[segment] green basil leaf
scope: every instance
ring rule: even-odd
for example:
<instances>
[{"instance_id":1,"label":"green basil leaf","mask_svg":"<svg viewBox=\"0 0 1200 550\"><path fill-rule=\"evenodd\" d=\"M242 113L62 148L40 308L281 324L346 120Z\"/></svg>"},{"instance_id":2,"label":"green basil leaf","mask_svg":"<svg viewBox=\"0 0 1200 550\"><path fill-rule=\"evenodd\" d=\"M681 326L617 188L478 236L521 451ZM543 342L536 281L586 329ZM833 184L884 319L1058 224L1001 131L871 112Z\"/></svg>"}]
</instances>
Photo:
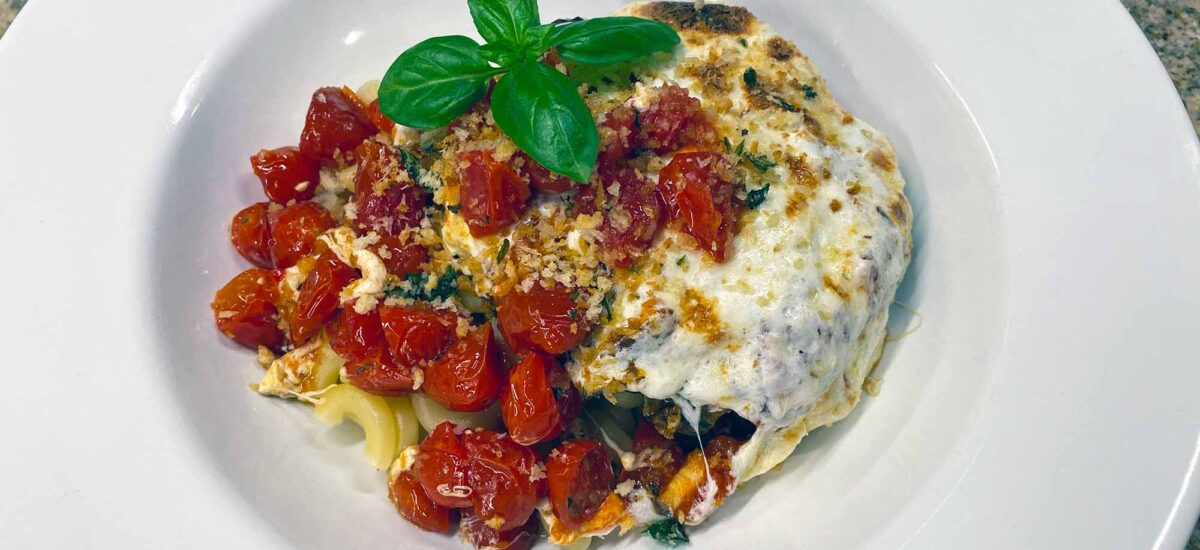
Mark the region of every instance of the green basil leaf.
<instances>
[{"instance_id":1,"label":"green basil leaf","mask_svg":"<svg viewBox=\"0 0 1200 550\"><path fill-rule=\"evenodd\" d=\"M670 518L654 522L645 527L642 532L647 534L657 541L665 545L673 547L682 544L687 544L689 540L683 525L673 518Z\"/></svg>"},{"instance_id":2,"label":"green basil leaf","mask_svg":"<svg viewBox=\"0 0 1200 550\"><path fill-rule=\"evenodd\" d=\"M480 47L480 55L485 59L502 67L508 67L520 59L518 48L514 46L511 42L505 41L490 42Z\"/></svg>"},{"instance_id":3,"label":"green basil leaf","mask_svg":"<svg viewBox=\"0 0 1200 550\"><path fill-rule=\"evenodd\" d=\"M468 0L468 6L474 23L481 36L490 43L506 40L514 44L523 44L527 29L540 25L540 17L536 0Z\"/></svg>"},{"instance_id":4,"label":"green basil leaf","mask_svg":"<svg viewBox=\"0 0 1200 550\"><path fill-rule=\"evenodd\" d=\"M582 64L598 65L618 63L657 52L670 50L680 43L680 38L672 27L660 22L634 17L603 17L568 24L557 29L550 38L550 45L557 47L559 55L565 59Z\"/></svg>"},{"instance_id":5,"label":"green basil leaf","mask_svg":"<svg viewBox=\"0 0 1200 550\"><path fill-rule=\"evenodd\" d=\"M466 36L442 36L428 39L403 52L393 63L382 80L379 91L380 108L385 115L402 125L417 128L430 129L444 126L465 112L485 94L489 79L501 71L492 67L480 54L478 44Z\"/></svg>"},{"instance_id":6,"label":"green basil leaf","mask_svg":"<svg viewBox=\"0 0 1200 550\"><path fill-rule=\"evenodd\" d=\"M548 169L579 182L587 182L595 166L599 144L597 130L591 114L575 87L565 75L542 63L522 63L513 67L510 72L499 80L492 93L492 113L497 125L528 155Z\"/></svg>"}]
</instances>

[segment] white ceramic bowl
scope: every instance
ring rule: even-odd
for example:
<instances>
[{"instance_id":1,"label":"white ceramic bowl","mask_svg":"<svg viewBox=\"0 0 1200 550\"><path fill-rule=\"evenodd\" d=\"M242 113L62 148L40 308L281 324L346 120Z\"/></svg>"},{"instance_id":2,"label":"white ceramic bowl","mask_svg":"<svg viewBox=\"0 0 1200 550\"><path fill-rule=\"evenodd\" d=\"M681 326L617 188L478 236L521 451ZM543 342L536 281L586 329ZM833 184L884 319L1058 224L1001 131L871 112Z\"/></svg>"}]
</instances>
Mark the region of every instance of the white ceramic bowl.
<instances>
[{"instance_id":1,"label":"white ceramic bowl","mask_svg":"<svg viewBox=\"0 0 1200 550\"><path fill-rule=\"evenodd\" d=\"M882 364L883 394L865 401L847 420L811 435L784 466L742 488L693 538L693 547L1121 548L1180 545L1200 505L1192 479L1200 424L1194 339L1200 331L1194 312L1200 305L1200 159L1195 137L1163 70L1117 3L1076 1L988 3L761 0L745 3L810 56L844 106L889 135L896 147L914 213L916 247L891 330L918 329L889 346ZM226 241L229 217L261 194L246 159L260 148L295 144L312 90L378 78L400 50L431 34L472 33L464 2L215 2L192 5L44 0L32 3L0 45L0 227L9 238L10 266L0 277L10 292L5 342L17 378L0 406L13 449L1 456L1 546L336 547L462 547L460 542L419 532L395 516L381 477L362 460L354 429L328 429L297 403L264 399L246 389L260 374L249 352L232 346L215 332L207 305L215 289L245 266ZM544 18L610 13L620 2L543 1ZM610 545L650 547L649 540L631 536Z\"/></svg>"}]
</instances>

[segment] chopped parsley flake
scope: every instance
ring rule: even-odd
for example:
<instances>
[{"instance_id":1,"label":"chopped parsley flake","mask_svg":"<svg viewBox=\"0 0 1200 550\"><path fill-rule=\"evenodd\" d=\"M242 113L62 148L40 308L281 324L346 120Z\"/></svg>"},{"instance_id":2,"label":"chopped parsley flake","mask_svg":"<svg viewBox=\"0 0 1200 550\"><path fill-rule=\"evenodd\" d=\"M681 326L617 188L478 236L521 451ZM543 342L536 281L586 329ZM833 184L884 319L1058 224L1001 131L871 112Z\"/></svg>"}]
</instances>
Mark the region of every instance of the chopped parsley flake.
<instances>
[{"instance_id":1,"label":"chopped parsley flake","mask_svg":"<svg viewBox=\"0 0 1200 550\"><path fill-rule=\"evenodd\" d=\"M673 518L663 519L650 524L642 531L658 542L672 547L689 543L688 537L684 529L683 525Z\"/></svg>"},{"instance_id":2,"label":"chopped parsley flake","mask_svg":"<svg viewBox=\"0 0 1200 550\"><path fill-rule=\"evenodd\" d=\"M754 166L758 171L763 172L775 166L776 164L768 155L757 155L747 152L745 152L741 155Z\"/></svg>"},{"instance_id":3,"label":"chopped parsley flake","mask_svg":"<svg viewBox=\"0 0 1200 550\"><path fill-rule=\"evenodd\" d=\"M779 96L775 98L777 100L781 108L782 108L786 111L791 112L796 112L797 108Z\"/></svg>"},{"instance_id":4,"label":"chopped parsley flake","mask_svg":"<svg viewBox=\"0 0 1200 550\"><path fill-rule=\"evenodd\" d=\"M605 294L600 303L603 309L606 316L606 320L610 322L612 321L612 303L614 296L611 290L609 293Z\"/></svg>"},{"instance_id":5,"label":"chopped parsley flake","mask_svg":"<svg viewBox=\"0 0 1200 550\"><path fill-rule=\"evenodd\" d=\"M755 209L764 202L768 193L770 187L769 185L765 185L757 189L747 191L746 206L751 209Z\"/></svg>"},{"instance_id":6,"label":"chopped parsley flake","mask_svg":"<svg viewBox=\"0 0 1200 550\"><path fill-rule=\"evenodd\" d=\"M686 262L686 256L681 256L675 261L676 265L682 267Z\"/></svg>"},{"instance_id":7,"label":"chopped parsley flake","mask_svg":"<svg viewBox=\"0 0 1200 550\"><path fill-rule=\"evenodd\" d=\"M805 99L812 100L817 98L817 94L814 88L807 84L803 84L800 86L804 94Z\"/></svg>"},{"instance_id":8,"label":"chopped parsley flake","mask_svg":"<svg viewBox=\"0 0 1200 550\"><path fill-rule=\"evenodd\" d=\"M413 273L405 276L402 283L387 290L386 294L390 297L417 300L439 301L447 299L455 295L458 290L457 282L458 272L454 268L450 268L438 278L434 289L426 293L425 288L429 279L429 275L425 273Z\"/></svg>"},{"instance_id":9,"label":"chopped parsley flake","mask_svg":"<svg viewBox=\"0 0 1200 550\"><path fill-rule=\"evenodd\" d=\"M461 205L457 204L452 204L454 205L448 205L447 204L446 209L452 213L458 213L460 209Z\"/></svg>"},{"instance_id":10,"label":"chopped parsley flake","mask_svg":"<svg viewBox=\"0 0 1200 550\"><path fill-rule=\"evenodd\" d=\"M502 263L510 247L510 243L509 239L505 238L502 242L498 252L496 258L497 263Z\"/></svg>"},{"instance_id":11,"label":"chopped parsley flake","mask_svg":"<svg viewBox=\"0 0 1200 550\"><path fill-rule=\"evenodd\" d=\"M758 79L756 69L752 68L747 68L743 75L743 80L747 87L752 88L756 88L758 85Z\"/></svg>"},{"instance_id":12,"label":"chopped parsley flake","mask_svg":"<svg viewBox=\"0 0 1200 550\"><path fill-rule=\"evenodd\" d=\"M724 147L726 151L727 152L731 152L733 148L731 142L728 138L729 137L724 137L722 138Z\"/></svg>"},{"instance_id":13,"label":"chopped parsley flake","mask_svg":"<svg viewBox=\"0 0 1200 550\"><path fill-rule=\"evenodd\" d=\"M414 154L405 149L399 149L399 153L401 158L402 164L413 182L420 183L420 171L421 167L419 158Z\"/></svg>"}]
</instances>

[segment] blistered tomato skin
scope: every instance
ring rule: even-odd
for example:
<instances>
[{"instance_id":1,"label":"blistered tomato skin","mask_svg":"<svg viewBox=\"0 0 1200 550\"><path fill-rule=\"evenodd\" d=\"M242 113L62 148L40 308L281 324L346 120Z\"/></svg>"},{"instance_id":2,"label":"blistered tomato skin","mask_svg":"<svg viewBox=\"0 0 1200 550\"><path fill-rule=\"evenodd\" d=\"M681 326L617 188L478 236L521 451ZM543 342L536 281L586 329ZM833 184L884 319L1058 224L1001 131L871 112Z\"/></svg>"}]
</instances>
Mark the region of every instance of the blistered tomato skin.
<instances>
[{"instance_id":1,"label":"blistered tomato skin","mask_svg":"<svg viewBox=\"0 0 1200 550\"><path fill-rule=\"evenodd\" d=\"M468 465L467 451L463 444L459 435L455 433L455 425L448 421L440 424L420 443L419 449L412 471L432 501L439 505L451 508L463 508L470 507L472 490L468 484Z\"/></svg>"},{"instance_id":2,"label":"blistered tomato skin","mask_svg":"<svg viewBox=\"0 0 1200 550\"><path fill-rule=\"evenodd\" d=\"M406 395L413 392L416 385L416 378L412 368L397 364L385 349L376 349L368 357L352 362L348 361L345 366L347 382L368 393L383 396L395 396Z\"/></svg>"},{"instance_id":3,"label":"blistered tomato skin","mask_svg":"<svg viewBox=\"0 0 1200 550\"><path fill-rule=\"evenodd\" d=\"M601 181L604 185L618 184L619 190L613 205L606 211L600 229L601 252L606 263L620 267L628 267L644 256L662 225L663 215L655 184L631 168L622 168L606 175Z\"/></svg>"},{"instance_id":4,"label":"blistered tomato skin","mask_svg":"<svg viewBox=\"0 0 1200 550\"><path fill-rule=\"evenodd\" d=\"M718 263L724 262L732 252L732 240L736 226L735 219L734 187L732 181L732 166L723 154L715 152L690 152L677 154L660 173L658 186L659 192L667 206L672 218L678 221L682 229L696 239L701 249L706 252Z\"/></svg>"},{"instance_id":5,"label":"blistered tomato skin","mask_svg":"<svg viewBox=\"0 0 1200 550\"><path fill-rule=\"evenodd\" d=\"M366 110L366 114L379 131L390 134L395 126L395 122L382 113L378 98L369 104Z\"/></svg>"},{"instance_id":6,"label":"blistered tomato skin","mask_svg":"<svg viewBox=\"0 0 1200 550\"><path fill-rule=\"evenodd\" d=\"M314 244L319 236L336 225L332 215L323 207L316 203L307 201L293 204L270 214L269 221L271 236L270 246L272 260L277 268L283 269L295 265L299 260L313 251Z\"/></svg>"},{"instance_id":7,"label":"blistered tomato skin","mask_svg":"<svg viewBox=\"0 0 1200 550\"><path fill-rule=\"evenodd\" d=\"M613 471L607 455L600 443L592 439L577 439L562 443L547 457L546 466L549 496L554 516L569 529L577 529L594 516L612 489Z\"/></svg>"},{"instance_id":8,"label":"blistered tomato skin","mask_svg":"<svg viewBox=\"0 0 1200 550\"><path fill-rule=\"evenodd\" d=\"M585 318L584 311L566 288L561 286L550 289L535 284L527 293L515 289L497 300L497 318L506 339L520 347L525 346L554 356L575 349L586 337L590 327Z\"/></svg>"},{"instance_id":9,"label":"blistered tomato skin","mask_svg":"<svg viewBox=\"0 0 1200 550\"><path fill-rule=\"evenodd\" d=\"M373 246L373 250L382 261L390 274L401 276L422 271L423 266L429 259L428 250L422 245L405 238L388 235L381 235L379 241Z\"/></svg>"},{"instance_id":10,"label":"blistered tomato skin","mask_svg":"<svg viewBox=\"0 0 1200 550\"><path fill-rule=\"evenodd\" d=\"M336 151L349 156L359 144L376 133L377 130L359 106L356 98L348 97L342 88L334 87L323 87L314 92L306 117L305 125L301 134L299 148L302 153L311 158L324 162L334 162Z\"/></svg>"},{"instance_id":11,"label":"blistered tomato skin","mask_svg":"<svg viewBox=\"0 0 1200 550\"><path fill-rule=\"evenodd\" d=\"M218 329L229 338L246 347L255 348L261 345L278 352L284 344L284 335L278 324L278 311L275 304L277 298L279 278L278 273L270 270L255 268L244 271L235 277L217 292L211 305Z\"/></svg>"},{"instance_id":12,"label":"blistered tomato skin","mask_svg":"<svg viewBox=\"0 0 1200 550\"><path fill-rule=\"evenodd\" d=\"M409 307L389 306L380 306L379 313L383 330L391 354L398 364L410 367L421 367L437 358L453 343L459 317L453 312L418 306Z\"/></svg>"},{"instance_id":13,"label":"blistered tomato skin","mask_svg":"<svg viewBox=\"0 0 1200 550\"><path fill-rule=\"evenodd\" d=\"M484 410L499 400L505 386L505 378L500 351L495 341L491 324L486 324L475 328L451 347L447 352L424 370L425 380L422 388L425 394L450 410L471 412Z\"/></svg>"},{"instance_id":14,"label":"blistered tomato skin","mask_svg":"<svg viewBox=\"0 0 1200 550\"><path fill-rule=\"evenodd\" d=\"M286 204L291 201L302 201L309 200L314 196L319 184L319 163L313 159L302 154L298 147L282 147L270 150L263 149L250 158L252 169L261 182L265 195L272 201L282 204Z\"/></svg>"},{"instance_id":15,"label":"blistered tomato skin","mask_svg":"<svg viewBox=\"0 0 1200 550\"><path fill-rule=\"evenodd\" d=\"M481 517L471 510L463 510L460 525L461 534L475 549L504 550L528 550L538 538L540 526L540 520L536 517L532 517L522 526L516 529L501 532L489 527Z\"/></svg>"},{"instance_id":16,"label":"blistered tomato skin","mask_svg":"<svg viewBox=\"0 0 1200 550\"><path fill-rule=\"evenodd\" d=\"M339 304L341 291L359 276L357 270L339 260L333 252L327 250L318 256L311 271L304 280L297 298L295 308L288 317L288 324L293 343L299 346L306 343L321 330L322 326L336 314Z\"/></svg>"},{"instance_id":17,"label":"blistered tomato skin","mask_svg":"<svg viewBox=\"0 0 1200 550\"><path fill-rule=\"evenodd\" d=\"M361 236L375 230L382 235L399 235L404 229L419 227L424 217L425 191L412 179L403 166L399 154L391 147L373 140L367 140L354 151L359 162L355 177L355 228Z\"/></svg>"},{"instance_id":18,"label":"blistered tomato skin","mask_svg":"<svg viewBox=\"0 0 1200 550\"><path fill-rule=\"evenodd\" d=\"M690 96L687 90L677 85L662 86L659 94L639 116L641 138L645 146L659 154L666 154L687 146L694 146L703 148L716 146L718 139L714 126L705 113L699 100Z\"/></svg>"},{"instance_id":19,"label":"blistered tomato skin","mask_svg":"<svg viewBox=\"0 0 1200 550\"><path fill-rule=\"evenodd\" d=\"M530 196L528 183L506 163L496 162L488 151L470 151L459 154L460 198L460 213L466 222L472 236L480 237L496 233L515 222L523 211Z\"/></svg>"},{"instance_id":20,"label":"blistered tomato skin","mask_svg":"<svg viewBox=\"0 0 1200 550\"><path fill-rule=\"evenodd\" d=\"M399 474L389 486L389 498L393 503L400 515L421 529L434 532L449 533L451 527L453 511L446 507L438 505L431 500L424 489L409 470Z\"/></svg>"},{"instance_id":21,"label":"blistered tomato skin","mask_svg":"<svg viewBox=\"0 0 1200 550\"><path fill-rule=\"evenodd\" d=\"M566 425L578 415L581 408L581 400L566 371L552 358L536 353L529 353L508 374L508 386L502 397L502 418L513 441L528 446L551 440L562 433Z\"/></svg>"},{"instance_id":22,"label":"blistered tomato skin","mask_svg":"<svg viewBox=\"0 0 1200 550\"><path fill-rule=\"evenodd\" d=\"M485 521L501 532L519 528L531 517L537 501L540 486L545 480L535 479L534 472L538 461L531 450L516 443L509 437L486 430L468 430L462 434L462 441L469 458L468 483L472 489L471 500L474 511Z\"/></svg>"},{"instance_id":23,"label":"blistered tomato skin","mask_svg":"<svg viewBox=\"0 0 1200 550\"><path fill-rule=\"evenodd\" d=\"M259 267L266 268L273 268L274 264L271 258L270 247L271 235L269 225L268 202L260 202L251 205L240 211L233 218L231 224L231 241L234 247L242 257Z\"/></svg>"},{"instance_id":24,"label":"blistered tomato skin","mask_svg":"<svg viewBox=\"0 0 1200 550\"><path fill-rule=\"evenodd\" d=\"M663 489L683 464L684 454L680 446L674 441L664 437L647 421L643 421L638 424L632 439L632 450L637 468L623 471L620 479L634 479L649 491L656 495Z\"/></svg>"},{"instance_id":25,"label":"blistered tomato skin","mask_svg":"<svg viewBox=\"0 0 1200 550\"><path fill-rule=\"evenodd\" d=\"M356 363L373 358L386 349L386 343L377 308L365 314L357 313L352 306L340 309L334 318L326 327L326 331L330 345L335 352L349 363Z\"/></svg>"}]
</instances>

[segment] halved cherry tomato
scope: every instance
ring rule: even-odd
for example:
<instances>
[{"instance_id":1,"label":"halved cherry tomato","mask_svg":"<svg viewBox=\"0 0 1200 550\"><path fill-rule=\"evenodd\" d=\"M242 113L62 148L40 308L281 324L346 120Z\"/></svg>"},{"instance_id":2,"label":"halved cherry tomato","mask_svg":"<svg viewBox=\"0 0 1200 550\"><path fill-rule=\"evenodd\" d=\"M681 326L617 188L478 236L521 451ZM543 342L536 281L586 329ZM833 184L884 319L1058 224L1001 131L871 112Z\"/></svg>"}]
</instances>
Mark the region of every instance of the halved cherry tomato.
<instances>
[{"instance_id":1,"label":"halved cherry tomato","mask_svg":"<svg viewBox=\"0 0 1200 550\"><path fill-rule=\"evenodd\" d=\"M665 154L690 145L703 147L717 145L717 136L714 126L705 113L699 100L690 96L686 89L673 84L661 87L659 94L639 117L641 132L645 145L658 154Z\"/></svg>"},{"instance_id":2,"label":"halved cherry tomato","mask_svg":"<svg viewBox=\"0 0 1200 550\"><path fill-rule=\"evenodd\" d=\"M540 520L536 517L532 517L523 525L516 529L500 532L488 526L483 519L472 510L463 510L460 522L460 533L476 550L528 550L538 538L540 530Z\"/></svg>"},{"instance_id":3,"label":"halved cherry tomato","mask_svg":"<svg viewBox=\"0 0 1200 550\"><path fill-rule=\"evenodd\" d=\"M611 491L613 482L613 471L607 455L600 442L592 439L575 439L563 443L551 452L546 462L549 496L553 512L557 519L570 529L577 529L594 516Z\"/></svg>"},{"instance_id":4,"label":"halved cherry tomato","mask_svg":"<svg viewBox=\"0 0 1200 550\"><path fill-rule=\"evenodd\" d=\"M403 517L418 527L428 531L446 533L450 532L453 511L449 508L438 505L432 501L411 471L402 471L389 486L389 498Z\"/></svg>"},{"instance_id":5,"label":"halved cherry tomato","mask_svg":"<svg viewBox=\"0 0 1200 550\"><path fill-rule=\"evenodd\" d=\"M394 361L387 349L377 348L369 356L354 362L347 362L345 366L347 382L366 392L376 395L387 396L396 396L409 394L413 391L416 381L412 368L406 365L401 365Z\"/></svg>"},{"instance_id":6,"label":"halved cherry tomato","mask_svg":"<svg viewBox=\"0 0 1200 550\"><path fill-rule=\"evenodd\" d=\"M635 108L630 105L623 104L601 115L597 125L601 142L597 165L599 170L612 169L628 158L642 146L643 139L638 128L639 114Z\"/></svg>"},{"instance_id":7,"label":"halved cherry tomato","mask_svg":"<svg viewBox=\"0 0 1200 550\"><path fill-rule=\"evenodd\" d=\"M440 505L451 508L470 508L472 490L468 483L468 458L467 451L453 423L446 421L438 425L421 443L412 470L431 500Z\"/></svg>"},{"instance_id":8,"label":"halved cherry tomato","mask_svg":"<svg viewBox=\"0 0 1200 550\"><path fill-rule=\"evenodd\" d=\"M378 307L365 314L359 314L352 306L340 309L334 318L326 327L326 331L330 345L335 352L348 362L354 363L374 358L381 351L386 351L386 342L380 320Z\"/></svg>"},{"instance_id":9,"label":"halved cherry tomato","mask_svg":"<svg viewBox=\"0 0 1200 550\"><path fill-rule=\"evenodd\" d=\"M355 203L356 209L355 226L360 235L374 230L383 235L397 235L406 228L419 227L424 216L425 191L413 181L403 166L399 154L391 147L373 140L366 140L354 151L359 162L355 178Z\"/></svg>"},{"instance_id":10,"label":"halved cherry tomato","mask_svg":"<svg viewBox=\"0 0 1200 550\"><path fill-rule=\"evenodd\" d=\"M595 183L590 183L578 186L576 195L571 203L571 208L570 213L572 216L583 215L592 215L600 209L599 199Z\"/></svg>"},{"instance_id":11,"label":"halved cherry tomato","mask_svg":"<svg viewBox=\"0 0 1200 550\"><path fill-rule=\"evenodd\" d=\"M566 425L579 414L582 402L567 373L555 359L531 351L508 374L508 387L502 398L502 417L511 438L516 442L527 446L552 439L562 433Z\"/></svg>"},{"instance_id":12,"label":"halved cherry tomato","mask_svg":"<svg viewBox=\"0 0 1200 550\"><path fill-rule=\"evenodd\" d=\"M655 184L630 167L608 172L601 180L602 185L611 185L612 180L618 184L619 189L611 207L606 211L599 232L602 256L608 264L626 268L644 255L661 227L663 218Z\"/></svg>"},{"instance_id":13,"label":"halved cherry tomato","mask_svg":"<svg viewBox=\"0 0 1200 550\"><path fill-rule=\"evenodd\" d=\"M512 156L511 164L517 173L539 191L546 193L561 193L573 188L574 182L568 178L552 172L534 160L523 152L519 152Z\"/></svg>"},{"instance_id":14,"label":"halved cherry tomato","mask_svg":"<svg viewBox=\"0 0 1200 550\"><path fill-rule=\"evenodd\" d=\"M491 324L485 324L474 329L465 337L458 341L441 357L425 369L423 389L425 394L450 410L461 411L482 411L500 399L505 383L502 359L495 341Z\"/></svg>"},{"instance_id":15,"label":"halved cherry tomato","mask_svg":"<svg viewBox=\"0 0 1200 550\"><path fill-rule=\"evenodd\" d=\"M268 202L259 202L251 205L238 212L233 218L231 225L231 240L234 247L243 257L258 267L269 268L274 267L270 252L270 234L268 208Z\"/></svg>"},{"instance_id":16,"label":"halved cherry tomato","mask_svg":"<svg viewBox=\"0 0 1200 550\"><path fill-rule=\"evenodd\" d=\"M557 355L572 350L584 340L590 328L584 316L584 310L572 296L571 292L561 285L548 290L539 284L533 286L529 292L515 290L497 299L497 319L507 340L520 346L526 346L553 355Z\"/></svg>"},{"instance_id":17,"label":"halved cherry tomato","mask_svg":"<svg viewBox=\"0 0 1200 550\"><path fill-rule=\"evenodd\" d=\"M296 300L296 305L288 317L288 325L293 343L299 346L307 342L320 331L321 327L334 316L339 305L341 291L359 276L357 270L339 260L333 252L327 250L318 256L312 269L304 280Z\"/></svg>"},{"instance_id":18,"label":"halved cherry tomato","mask_svg":"<svg viewBox=\"0 0 1200 550\"><path fill-rule=\"evenodd\" d=\"M683 464L684 454L681 448L676 442L661 435L649 421L642 421L636 427L632 441L632 452L635 456L635 468L622 471L621 479L633 479L656 496L667 484Z\"/></svg>"},{"instance_id":19,"label":"halved cherry tomato","mask_svg":"<svg viewBox=\"0 0 1200 550\"><path fill-rule=\"evenodd\" d=\"M211 306L218 329L229 338L246 347L265 346L277 352L281 350L284 342L284 335L278 325L278 311L275 304L278 294L279 272L264 269L254 268L242 272L217 291Z\"/></svg>"},{"instance_id":20,"label":"halved cherry tomato","mask_svg":"<svg viewBox=\"0 0 1200 550\"><path fill-rule=\"evenodd\" d=\"M293 266L303 257L311 253L317 238L323 233L336 225L332 215L323 207L316 203L306 201L293 204L271 214L269 221L271 236L270 246L272 259L276 267L282 269Z\"/></svg>"},{"instance_id":21,"label":"halved cherry tomato","mask_svg":"<svg viewBox=\"0 0 1200 550\"><path fill-rule=\"evenodd\" d=\"M736 225L734 219L735 207L733 199L734 192L732 167L725 155L715 152L690 152L676 155L668 165L660 172L658 189L673 217L681 223L682 229L694 237L702 248L717 262L724 262L728 257Z\"/></svg>"},{"instance_id":22,"label":"halved cherry tomato","mask_svg":"<svg viewBox=\"0 0 1200 550\"><path fill-rule=\"evenodd\" d=\"M323 87L314 92L306 117L305 125L300 137L299 150L309 157L326 162L334 161L336 151L349 156L358 145L368 138L377 133L377 130L359 106L356 98L348 97L341 87Z\"/></svg>"},{"instance_id":23,"label":"halved cherry tomato","mask_svg":"<svg viewBox=\"0 0 1200 550\"><path fill-rule=\"evenodd\" d=\"M384 263L389 273L399 276L422 271L423 264L428 261L428 252L425 246L400 237L389 235L381 235L379 240L374 246L374 251Z\"/></svg>"},{"instance_id":24,"label":"halved cherry tomato","mask_svg":"<svg viewBox=\"0 0 1200 550\"><path fill-rule=\"evenodd\" d=\"M495 161L490 152L477 150L459 154L460 166L460 212L467 224L472 236L479 237L495 233L514 222L523 210L530 195L528 184L508 164Z\"/></svg>"},{"instance_id":25,"label":"halved cherry tomato","mask_svg":"<svg viewBox=\"0 0 1200 550\"><path fill-rule=\"evenodd\" d=\"M263 149L250 158L252 169L261 182L265 194L272 201L285 204L293 200L300 201L310 200L314 195L319 184L319 163L313 159L301 154L299 148L290 146L269 150Z\"/></svg>"},{"instance_id":26,"label":"halved cherry tomato","mask_svg":"<svg viewBox=\"0 0 1200 550\"><path fill-rule=\"evenodd\" d=\"M468 483L472 489L471 500L475 512L486 522L501 532L518 528L526 522L534 511L542 479L534 479L534 472L537 467L537 459L531 450L516 443L510 438L502 434L480 429L465 431L461 438L469 458Z\"/></svg>"},{"instance_id":27,"label":"halved cherry tomato","mask_svg":"<svg viewBox=\"0 0 1200 550\"><path fill-rule=\"evenodd\" d=\"M401 365L409 367L420 367L435 359L452 344L456 333L458 317L454 312L423 307L407 307L383 306L378 309L384 335L387 341L392 357Z\"/></svg>"}]
</instances>

